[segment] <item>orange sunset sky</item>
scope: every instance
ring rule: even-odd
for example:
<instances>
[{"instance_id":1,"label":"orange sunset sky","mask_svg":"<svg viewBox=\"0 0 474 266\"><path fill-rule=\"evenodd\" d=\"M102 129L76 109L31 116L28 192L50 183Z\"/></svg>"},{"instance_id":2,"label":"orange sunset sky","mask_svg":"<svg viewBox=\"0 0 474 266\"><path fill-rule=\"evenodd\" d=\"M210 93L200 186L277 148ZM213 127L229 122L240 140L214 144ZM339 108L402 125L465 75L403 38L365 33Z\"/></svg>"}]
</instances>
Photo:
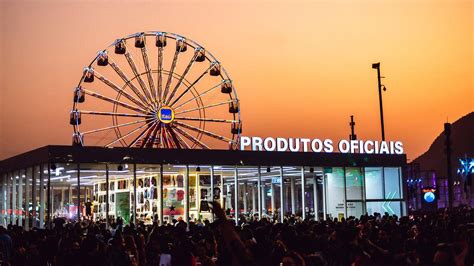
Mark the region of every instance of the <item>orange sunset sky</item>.
<instances>
[{"instance_id":1,"label":"orange sunset sky","mask_svg":"<svg viewBox=\"0 0 474 266\"><path fill-rule=\"evenodd\" d=\"M349 115L355 115L358 139L380 139L379 111L376 72L370 64L380 61L384 84L388 89L384 94L385 129L387 140L403 140L407 159L412 160L425 151L441 131L446 120L453 122L473 110L473 28L473 2L469 0L397 0L253 1L0 1L0 160L31 149L50 144L71 144L72 128L69 124L69 112L72 107L72 90L81 77L83 67L91 61L98 51L104 48L117 38L140 31L157 30L178 33L198 42L218 58L232 77L241 102L241 112L245 136L301 137L342 139L349 137Z\"/></svg>"}]
</instances>

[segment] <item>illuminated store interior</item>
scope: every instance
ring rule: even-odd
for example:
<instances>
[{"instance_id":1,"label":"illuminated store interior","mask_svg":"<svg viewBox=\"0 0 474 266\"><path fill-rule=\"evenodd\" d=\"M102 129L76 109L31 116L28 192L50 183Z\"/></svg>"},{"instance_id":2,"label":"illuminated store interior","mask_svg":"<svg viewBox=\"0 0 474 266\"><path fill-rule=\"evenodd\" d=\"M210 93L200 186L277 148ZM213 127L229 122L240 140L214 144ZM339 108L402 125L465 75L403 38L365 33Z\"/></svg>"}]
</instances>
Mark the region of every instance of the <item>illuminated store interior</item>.
<instances>
[{"instance_id":1,"label":"illuminated store interior","mask_svg":"<svg viewBox=\"0 0 474 266\"><path fill-rule=\"evenodd\" d=\"M218 151L188 150L174 151L156 150L129 155L134 149L79 148L64 147L49 146L3 161L0 186L1 198L1 224L18 224L27 228L47 226L48 222L60 216L69 220L88 219L112 222L119 216L125 223L136 222L151 224L155 221L160 224L181 219L185 221L214 220L208 202L214 200L221 204L230 218L244 216L252 218L264 217L280 221L292 215L307 219L358 217L363 214L384 213L399 215L406 214L405 198L402 179L405 155L321 154L236 151ZM12 169L9 165L18 165L18 161L34 163L33 165ZM160 163L140 163L150 158ZM88 158L95 162L83 162L81 158ZM168 156L168 160L156 159ZM216 164L205 163L214 160ZM290 163L301 162L299 166ZM220 164L225 161L233 164Z\"/></svg>"}]
</instances>

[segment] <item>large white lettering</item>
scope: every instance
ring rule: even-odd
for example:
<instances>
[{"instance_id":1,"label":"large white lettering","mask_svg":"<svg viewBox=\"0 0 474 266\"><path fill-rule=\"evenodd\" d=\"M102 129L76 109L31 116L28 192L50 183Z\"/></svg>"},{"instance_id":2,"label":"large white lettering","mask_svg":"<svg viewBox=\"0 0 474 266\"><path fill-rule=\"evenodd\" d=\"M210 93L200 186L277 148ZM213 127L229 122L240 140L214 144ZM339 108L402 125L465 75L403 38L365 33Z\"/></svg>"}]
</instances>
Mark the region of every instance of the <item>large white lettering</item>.
<instances>
[{"instance_id":1,"label":"large white lettering","mask_svg":"<svg viewBox=\"0 0 474 266\"><path fill-rule=\"evenodd\" d=\"M288 147L288 141L284 138L277 138L277 151L287 151Z\"/></svg>"},{"instance_id":2,"label":"large white lettering","mask_svg":"<svg viewBox=\"0 0 474 266\"><path fill-rule=\"evenodd\" d=\"M245 147L250 145L251 143L251 139L250 137L242 136L240 138L240 150L245 150Z\"/></svg>"},{"instance_id":3,"label":"large white lettering","mask_svg":"<svg viewBox=\"0 0 474 266\"><path fill-rule=\"evenodd\" d=\"M266 151L274 151L276 148L276 142L274 138L269 137L264 140L264 147Z\"/></svg>"},{"instance_id":4,"label":"large white lettering","mask_svg":"<svg viewBox=\"0 0 474 266\"><path fill-rule=\"evenodd\" d=\"M335 148L331 139L326 139L292 138L278 138L266 137L268 138L240 136L240 150L265 151L277 151L282 152L286 151L297 152L308 152L310 151L319 153L320 152L331 153L336 150L341 153L352 153L375 154L403 154L404 150L402 141L384 141L362 140L340 140Z\"/></svg>"}]
</instances>

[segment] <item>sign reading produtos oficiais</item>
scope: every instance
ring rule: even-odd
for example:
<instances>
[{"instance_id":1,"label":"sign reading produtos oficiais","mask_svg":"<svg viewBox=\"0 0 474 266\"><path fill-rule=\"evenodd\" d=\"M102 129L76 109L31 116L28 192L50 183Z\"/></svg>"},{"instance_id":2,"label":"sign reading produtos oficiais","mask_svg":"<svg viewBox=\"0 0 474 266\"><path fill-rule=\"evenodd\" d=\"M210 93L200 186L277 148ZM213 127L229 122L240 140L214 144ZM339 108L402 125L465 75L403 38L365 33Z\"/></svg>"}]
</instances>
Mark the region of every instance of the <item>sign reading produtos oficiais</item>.
<instances>
[{"instance_id":1,"label":"sign reading produtos oficiais","mask_svg":"<svg viewBox=\"0 0 474 266\"><path fill-rule=\"evenodd\" d=\"M335 151L335 147L341 153L354 153L377 154L404 154L403 145L401 141L385 141L363 140L340 140L335 146L333 140L329 139L288 138L278 138L266 137L268 138L240 136L240 150L265 151L274 151L309 152L318 152L331 153Z\"/></svg>"}]
</instances>

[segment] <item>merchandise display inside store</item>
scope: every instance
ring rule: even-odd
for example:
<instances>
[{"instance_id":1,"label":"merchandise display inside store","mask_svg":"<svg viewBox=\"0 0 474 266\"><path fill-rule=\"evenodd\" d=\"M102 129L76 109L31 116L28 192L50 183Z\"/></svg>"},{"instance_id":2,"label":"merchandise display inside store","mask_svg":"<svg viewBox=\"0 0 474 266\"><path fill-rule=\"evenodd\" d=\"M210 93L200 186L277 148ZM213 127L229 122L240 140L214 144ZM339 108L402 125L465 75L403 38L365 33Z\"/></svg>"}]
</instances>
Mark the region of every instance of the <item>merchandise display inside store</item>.
<instances>
[{"instance_id":1,"label":"merchandise display inside store","mask_svg":"<svg viewBox=\"0 0 474 266\"><path fill-rule=\"evenodd\" d=\"M0 206L0 222L21 224L27 228L47 226L49 222L57 218L63 218L71 221L88 219L104 221L110 224L120 218L125 223L165 224L175 220L194 221L214 220L209 202L218 201L228 217L237 221L236 217L259 218L265 217L274 221L281 221L292 215L306 219L317 219L357 217L365 213L386 213L399 216L406 213L405 190L403 186L403 168L407 158L403 155L383 155L267 152L212 150L144 150L129 148L120 149L50 146L3 161L0 186L2 200Z\"/></svg>"}]
</instances>

